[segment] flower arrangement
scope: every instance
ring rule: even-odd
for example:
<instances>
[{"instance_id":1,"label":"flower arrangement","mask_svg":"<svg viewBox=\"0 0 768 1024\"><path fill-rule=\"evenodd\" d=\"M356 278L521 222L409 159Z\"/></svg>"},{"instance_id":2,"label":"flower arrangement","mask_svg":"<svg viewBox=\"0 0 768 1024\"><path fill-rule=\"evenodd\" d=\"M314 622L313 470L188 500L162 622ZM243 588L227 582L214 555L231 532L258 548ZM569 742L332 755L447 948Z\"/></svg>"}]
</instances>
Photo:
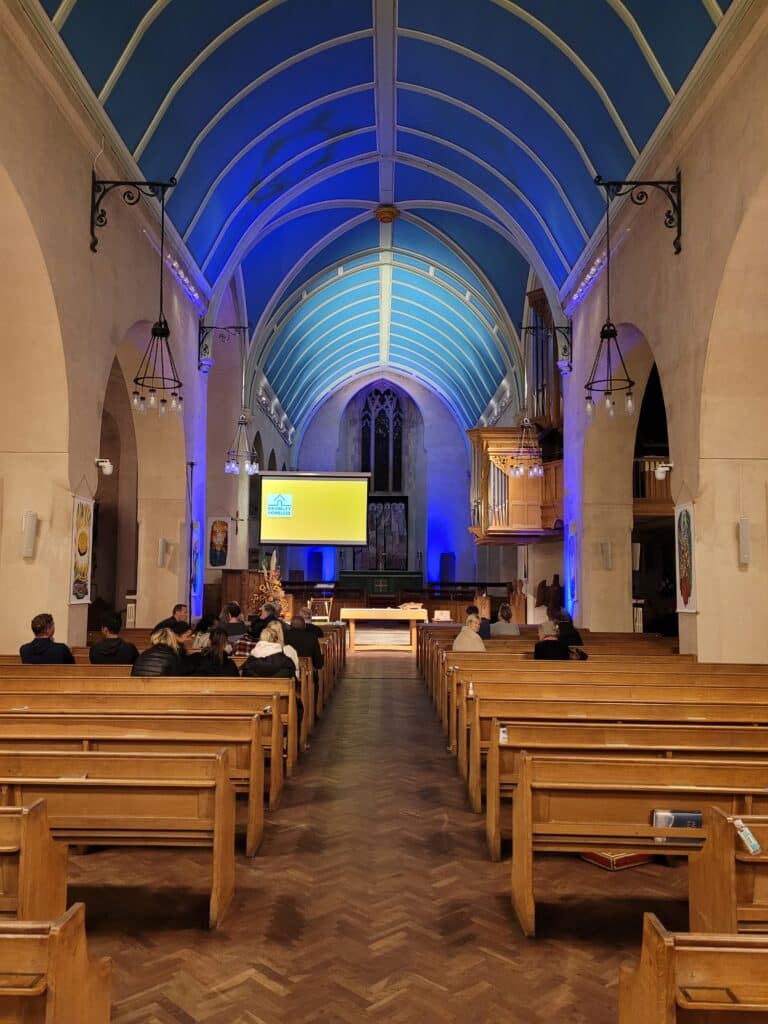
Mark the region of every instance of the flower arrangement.
<instances>
[{"instance_id":1,"label":"flower arrangement","mask_svg":"<svg viewBox=\"0 0 768 1024\"><path fill-rule=\"evenodd\" d=\"M281 583L281 571L277 564L276 553L274 550L268 563L265 559L259 569L260 579L256 591L251 596L251 604L253 609L257 611L266 603L273 603L279 612L283 606L285 595Z\"/></svg>"}]
</instances>

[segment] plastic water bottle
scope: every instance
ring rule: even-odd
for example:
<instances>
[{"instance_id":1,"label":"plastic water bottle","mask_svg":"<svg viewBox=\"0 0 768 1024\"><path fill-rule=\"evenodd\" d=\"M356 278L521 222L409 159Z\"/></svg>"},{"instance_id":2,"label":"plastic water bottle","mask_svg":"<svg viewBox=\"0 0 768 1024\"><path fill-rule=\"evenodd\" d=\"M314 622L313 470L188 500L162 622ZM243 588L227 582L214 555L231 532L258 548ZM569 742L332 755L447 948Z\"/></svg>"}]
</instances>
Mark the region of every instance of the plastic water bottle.
<instances>
[{"instance_id":1,"label":"plastic water bottle","mask_svg":"<svg viewBox=\"0 0 768 1024\"><path fill-rule=\"evenodd\" d=\"M761 853L762 849L760 844L749 827L745 825L742 819L736 818L733 823L739 836L747 850L753 855L757 855Z\"/></svg>"}]
</instances>

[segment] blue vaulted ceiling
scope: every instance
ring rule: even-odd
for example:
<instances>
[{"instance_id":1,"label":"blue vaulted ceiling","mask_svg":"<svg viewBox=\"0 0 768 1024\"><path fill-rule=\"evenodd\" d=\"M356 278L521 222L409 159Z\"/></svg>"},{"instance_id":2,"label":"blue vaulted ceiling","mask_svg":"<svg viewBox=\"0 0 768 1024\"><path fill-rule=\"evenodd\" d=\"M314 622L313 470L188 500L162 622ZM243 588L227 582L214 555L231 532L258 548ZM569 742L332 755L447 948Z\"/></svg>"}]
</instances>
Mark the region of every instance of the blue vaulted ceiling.
<instances>
[{"instance_id":1,"label":"blue vaulted ceiling","mask_svg":"<svg viewBox=\"0 0 768 1024\"><path fill-rule=\"evenodd\" d=\"M520 356L514 324L520 320L530 267L554 301L602 215L602 198L593 178L625 177L730 7L728 0L322 0L111 0L107 17L103 0L40 0L56 29L147 179L178 177L167 211L216 295L241 271L249 320L254 327L250 370L268 380L288 415L298 426L329 392L356 373L388 367L416 377L441 396L464 426L475 423L503 378L519 372ZM393 229L379 226L372 213L380 203L396 203L400 215Z\"/></svg>"}]
</instances>

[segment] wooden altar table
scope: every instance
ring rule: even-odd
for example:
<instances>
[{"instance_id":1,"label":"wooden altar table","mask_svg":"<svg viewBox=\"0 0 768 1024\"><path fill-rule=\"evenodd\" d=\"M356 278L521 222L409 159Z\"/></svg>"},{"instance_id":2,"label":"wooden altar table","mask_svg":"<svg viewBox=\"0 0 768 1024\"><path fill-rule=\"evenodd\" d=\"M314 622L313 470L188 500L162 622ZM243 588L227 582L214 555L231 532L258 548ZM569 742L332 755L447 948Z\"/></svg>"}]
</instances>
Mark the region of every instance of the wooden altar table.
<instances>
[{"instance_id":1,"label":"wooden altar table","mask_svg":"<svg viewBox=\"0 0 768 1024\"><path fill-rule=\"evenodd\" d=\"M387 608L342 608L340 612L340 618L347 621L349 625L349 649L351 653L357 650L376 651L416 651L416 632L417 622L428 622L428 612L425 608L413 609ZM408 622L410 630L410 644L356 644L356 625L357 621L385 621Z\"/></svg>"}]
</instances>

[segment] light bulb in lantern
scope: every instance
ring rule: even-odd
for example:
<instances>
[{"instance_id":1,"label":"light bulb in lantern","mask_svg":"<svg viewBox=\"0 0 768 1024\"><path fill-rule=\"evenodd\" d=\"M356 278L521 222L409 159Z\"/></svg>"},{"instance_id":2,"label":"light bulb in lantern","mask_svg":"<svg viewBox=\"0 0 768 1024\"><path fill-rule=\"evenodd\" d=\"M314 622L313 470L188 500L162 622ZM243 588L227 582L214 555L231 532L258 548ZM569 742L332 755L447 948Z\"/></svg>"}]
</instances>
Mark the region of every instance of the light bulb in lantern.
<instances>
[{"instance_id":1,"label":"light bulb in lantern","mask_svg":"<svg viewBox=\"0 0 768 1024\"><path fill-rule=\"evenodd\" d=\"M140 394L138 390L134 390L132 394L132 405L135 410L139 410L140 406Z\"/></svg>"},{"instance_id":2,"label":"light bulb in lantern","mask_svg":"<svg viewBox=\"0 0 768 1024\"><path fill-rule=\"evenodd\" d=\"M141 395L139 401L138 409L137 411L139 415L144 415L146 412L146 401L145 396Z\"/></svg>"},{"instance_id":3,"label":"light bulb in lantern","mask_svg":"<svg viewBox=\"0 0 768 1024\"><path fill-rule=\"evenodd\" d=\"M149 388L148 407L152 409L155 409L157 405L157 401L155 389Z\"/></svg>"},{"instance_id":4,"label":"light bulb in lantern","mask_svg":"<svg viewBox=\"0 0 768 1024\"><path fill-rule=\"evenodd\" d=\"M168 403L166 399L162 398L159 403L158 412L159 415L162 416L166 415L168 407Z\"/></svg>"},{"instance_id":5,"label":"light bulb in lantern","mask_svg":"<svg viewBox=\"0 0 768 1024\"><path fill-rule=\"evenodd\" d=\"M606 410L610 410L613 404L612 394L609 390L605 394L605 406Z\"/></svg>"},{"instance_id":6,"label":"light bulb in lantern","mask_svg":"<svg viewBox=\"0 0 768 1024\"><path fill-rule=\"evenodd\" d=\"M606 403L607 411L609 417L612 418L615 416L615 403L612 399L610 403Z\"/></svg>"},{"instance_id":7,"label":"light bulb in lantern","mask_svg":"<svg viewBox=\"0 0 768 1024\"><path fill-rule=\"evenodd\" d=\"M585 408L587 417L591 419L594 413L594 402L590 394L586 397Z\"/></svg>"},{"instance_id":8,"label":"light bulb in lantern","mask_svg":"<svg viewBox=\"0 0 768 1024\"><path fill-rule=\"evenodd\" d=\"M178 414L182 414L183 410L183 398L180 394L177 401L177 408L176 410Z\"/></svg>"},{"instance_id":9,"label":"light bulb in lantern","mask_svg":"<svg viewBox=\"0 0 768 1024\"><path fill-rule=\"evenodd\" d=\"M634 412L635 407L634 400L633 396L631 391L626 393L625 400L625 410L626 414L631 416Z\"/></svg>"},{"instance_id":10,"label":"light bulb in lantern","mask_svg":"<svg viewBox=\"0 0 768 1024\"><path fill-rule=\"evenodd\" d=\"M178 394L174 390L171 394L170 408L172 412L176 412L178 408Z\"/></svg>"}]
</instances>

